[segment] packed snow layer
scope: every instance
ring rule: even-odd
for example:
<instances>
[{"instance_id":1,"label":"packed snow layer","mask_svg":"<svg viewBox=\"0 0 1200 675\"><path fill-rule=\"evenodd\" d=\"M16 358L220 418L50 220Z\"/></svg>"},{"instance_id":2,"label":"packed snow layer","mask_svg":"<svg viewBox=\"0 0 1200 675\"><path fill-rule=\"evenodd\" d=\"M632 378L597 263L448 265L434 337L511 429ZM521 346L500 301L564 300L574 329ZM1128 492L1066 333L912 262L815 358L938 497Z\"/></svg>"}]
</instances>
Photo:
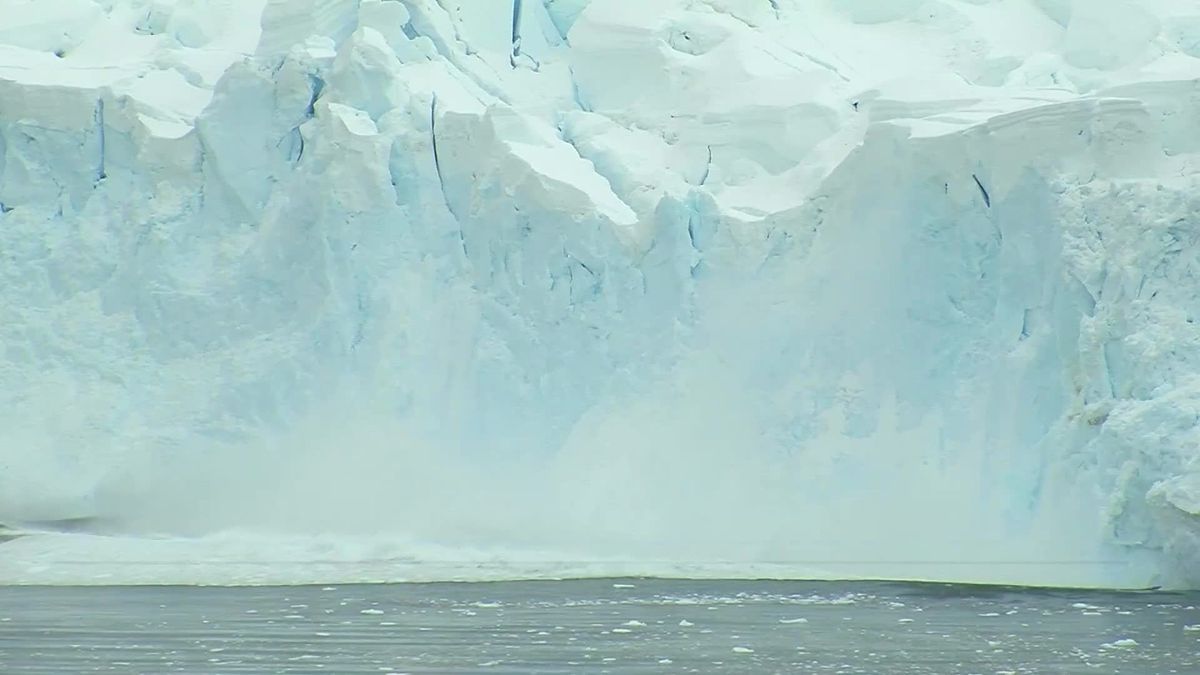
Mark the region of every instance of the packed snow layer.
<instances>
[{"instance_id":1,"label":"packed snow layer","mask_svg":"<svg viewBox=\"0 0 1200 675\"><path fill-rule=\"evenodd\" d=\"M1125 587L1200 584L1200 4L1187 0L329 0L0 0L0 523L93 518L93 535L39 535L4 543L0 583L201 583L611 574L854 576ZM254 568L256 545L286 559Z\"/></svg>"}]
</instances>

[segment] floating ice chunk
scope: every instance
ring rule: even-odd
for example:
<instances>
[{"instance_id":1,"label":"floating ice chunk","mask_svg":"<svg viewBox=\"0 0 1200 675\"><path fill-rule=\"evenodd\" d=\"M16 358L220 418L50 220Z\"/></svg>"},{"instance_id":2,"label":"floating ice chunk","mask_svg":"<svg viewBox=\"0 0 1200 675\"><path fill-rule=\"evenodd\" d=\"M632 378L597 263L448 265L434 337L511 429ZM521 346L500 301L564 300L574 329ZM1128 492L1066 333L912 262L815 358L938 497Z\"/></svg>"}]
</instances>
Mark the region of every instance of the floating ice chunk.
<instances>
[{"instance_id":1,"label":"floating ice chunk","mask_svg":"<svg viewBox=\"0 0 1200 675\"><path fill-rule=\"evenodd\" d=\"M1101 649L1132 649L1138 647L1139 643L1132 639L1128 638L1120 639L1111 642L1102 644Z\"/></svg>"}]
</instances>

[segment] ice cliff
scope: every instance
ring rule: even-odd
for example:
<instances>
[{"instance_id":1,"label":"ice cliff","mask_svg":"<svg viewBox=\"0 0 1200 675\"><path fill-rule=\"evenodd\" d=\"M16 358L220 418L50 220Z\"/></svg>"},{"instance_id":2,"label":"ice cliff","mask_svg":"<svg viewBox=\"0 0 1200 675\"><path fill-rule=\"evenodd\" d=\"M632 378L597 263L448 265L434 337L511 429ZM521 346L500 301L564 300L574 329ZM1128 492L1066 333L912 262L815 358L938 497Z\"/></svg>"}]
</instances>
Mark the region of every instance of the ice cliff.
<instances>
[{"instance_id":1,"label":"ice cliff","mask_svg":"<svg viewBox=\"0 0 1200 675\"><path fill-rule=\"evenodd\" d=\"M89 517L114 538L38 536L4 544L0 581L93 581L61 560L123 560L95 578L136 581L127 552L147 533L208 538L215 532L368 542L362 558L523 560L530 575L556 561L613 561L595 573L737 573L905 577L1101 586L1200 585L1200 3L1189 0L0 0L0 522ZM152 579L188 581L181 560Z\"/></svg>"}]
</instances>

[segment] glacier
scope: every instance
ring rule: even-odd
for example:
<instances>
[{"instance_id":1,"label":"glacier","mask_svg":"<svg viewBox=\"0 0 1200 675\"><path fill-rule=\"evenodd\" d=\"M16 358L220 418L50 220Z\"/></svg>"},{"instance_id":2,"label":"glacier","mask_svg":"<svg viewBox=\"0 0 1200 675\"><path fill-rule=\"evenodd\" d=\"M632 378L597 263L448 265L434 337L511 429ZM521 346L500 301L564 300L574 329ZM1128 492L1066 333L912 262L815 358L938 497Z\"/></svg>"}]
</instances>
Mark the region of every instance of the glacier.
<instances>
[{"instance_id":1,"label":"glacier","mask_svg":"<svg viewBox=\"0 0 1200 675\"><path fill-rule=\"evenodd\" d=\"M86 520L85 532L42 532L0 544L0 583L287 583L624 575L899 578L1095 587L1200 587L1200 4L1179 0L0 0L0 523Z\"/></svg>"}]
</instances>

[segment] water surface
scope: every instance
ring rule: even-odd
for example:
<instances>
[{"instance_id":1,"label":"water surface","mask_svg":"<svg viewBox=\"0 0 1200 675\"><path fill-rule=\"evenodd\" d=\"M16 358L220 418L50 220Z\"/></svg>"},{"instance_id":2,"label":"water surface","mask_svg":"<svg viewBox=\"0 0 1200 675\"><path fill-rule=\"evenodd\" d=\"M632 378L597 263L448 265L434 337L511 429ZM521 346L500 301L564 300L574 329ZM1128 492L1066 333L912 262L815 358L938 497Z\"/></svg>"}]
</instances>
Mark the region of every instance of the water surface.
<instances>
[{"instance_id":1,"label":"water surface","mask_svg":"<svg viewBox=\"0 0 1200 675\"><path fill-rule=\"evenodd\" d=\"M288 587L0 587L0 671L6 675L90 673L336 673L340 675L402 673L891 673L1200 673L1200 594L1079 592L937 585L849 582L608 580Z\"/></svg>"}]
</instances>

